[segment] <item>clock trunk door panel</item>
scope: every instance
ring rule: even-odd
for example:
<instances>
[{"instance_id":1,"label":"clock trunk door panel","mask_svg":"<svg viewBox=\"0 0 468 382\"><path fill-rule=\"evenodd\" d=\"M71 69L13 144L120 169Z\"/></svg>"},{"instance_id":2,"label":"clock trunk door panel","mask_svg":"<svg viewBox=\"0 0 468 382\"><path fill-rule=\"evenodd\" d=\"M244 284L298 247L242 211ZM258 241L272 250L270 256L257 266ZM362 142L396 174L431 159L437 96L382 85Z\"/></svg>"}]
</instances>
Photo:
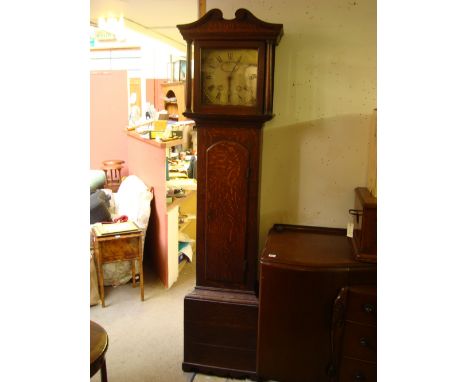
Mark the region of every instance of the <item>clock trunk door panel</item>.
<instances>
[{"instance_id":1,"label":"clock trunk door panel","mask_svg":"<svg viewBox=\"0 0 468 382\"><path fill-rule=\"evenodd\" d=\"M246 236L247 210L247 197L248 191L247 174L249 162L249 153L245 147L235 142L222 141L214 144L206 150L206 185L209 192L206 197L205 254L205 264L207 281L232 283L238 285L243 283L245 276L244 271Z\"/></svg>"},{"instance_id":2,"label":"clock trunk door panel","mask_svg":"<svg viewBox=\"0 0 468 382\"><path fill-rule=\"evenodd\" d=\"M261 143L261 133L258 128L247 126L235 130L229 122L223 125L213 122L199 126L198 133L199 143L198 147L197 232L197 261L201 266L197 268L197 285L211 287L221 287L227 289L254 290L256 276L258 221L258 172L259 150Z\"/></svg>"}]
</instances>

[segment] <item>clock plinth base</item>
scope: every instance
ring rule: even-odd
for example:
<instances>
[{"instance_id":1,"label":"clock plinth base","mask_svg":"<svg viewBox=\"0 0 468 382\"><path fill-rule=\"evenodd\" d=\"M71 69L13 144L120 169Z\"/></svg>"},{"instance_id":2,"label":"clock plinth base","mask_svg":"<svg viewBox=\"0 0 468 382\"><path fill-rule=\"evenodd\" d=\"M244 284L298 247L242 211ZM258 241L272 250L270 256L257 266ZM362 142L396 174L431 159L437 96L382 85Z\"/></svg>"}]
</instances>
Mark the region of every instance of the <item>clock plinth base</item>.
<instances>
[{"instance_id":1,"label":"clock plinth base","mask_svg":"<svg viewBox=\"0 0 468 382\"><path fill-rule=\"evenodd\" d=\"M230 292L221 290L197 289L186 296L184 302L184 361L182 367L185 372L200 372L224 377L245 378L256 379L256 357L258 310L258 299L253 293L245 292Z\"/></svg>"}]
</instances>

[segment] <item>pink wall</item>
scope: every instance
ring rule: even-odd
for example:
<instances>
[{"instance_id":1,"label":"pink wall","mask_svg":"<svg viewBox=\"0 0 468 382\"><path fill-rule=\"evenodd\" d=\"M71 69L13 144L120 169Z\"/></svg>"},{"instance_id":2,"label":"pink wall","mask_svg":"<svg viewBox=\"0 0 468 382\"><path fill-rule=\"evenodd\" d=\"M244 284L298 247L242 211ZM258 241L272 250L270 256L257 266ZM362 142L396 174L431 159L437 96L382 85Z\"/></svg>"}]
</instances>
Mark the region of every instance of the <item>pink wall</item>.
<instances>
[{"instance_id":1,"label":"pink wall","mask_svg":"<svg viewBox=\"0 0 468 382\"><path fill-rule=\"evenodd\" d=\"M128 96L127 71L92 71L90 77L90 165L91 169L96 169L100 168L103 160L114 159L120 159L126 162L122 171L123 176L128 175L128 162L127 135L125 131L128 124Z\"/></svg>"},{"instance_id":2,"label":"pink wall","mask_svg":"<svg viewBox=\"0 0 468 382\"><path fill-rule=\"evenodd\" d=\"M154 198L151 206L152 210L145 240L145 255L151 258L154 267L163 284L168 288L167 241L167 228L165 177L165 146L160 147L155 142L151 144L147 141L129 136L126 130L128 123L128 96L127 71L107 71L105 72L91 72L90 95L91 102L90 109L90 165L92 169L100 168L103 160L110 159L123 159L126 163L122 172L124 176L131 174L138 176L148 187L153 187ZM158 97L153 89L152 97ZM156 88L160 88L159 81Z\"/></svg>"},{"instance_id":3,"label":"pink wall","mask_svg":"<svg viewBox=\"0 0 468 382\"><path fill-rule=\"evenodd\" d=\"M137 176L149 187L153 187L153 196L152 209L146 235L145 244L145 256L150 256L157 273L164 286L168 288L168 227L166 209L166 174L165 169L166 149L158 146L155 142L149 143L128 135L127 139L129 156L128 161L130 173Z\"/></svg>"}]
</instances>

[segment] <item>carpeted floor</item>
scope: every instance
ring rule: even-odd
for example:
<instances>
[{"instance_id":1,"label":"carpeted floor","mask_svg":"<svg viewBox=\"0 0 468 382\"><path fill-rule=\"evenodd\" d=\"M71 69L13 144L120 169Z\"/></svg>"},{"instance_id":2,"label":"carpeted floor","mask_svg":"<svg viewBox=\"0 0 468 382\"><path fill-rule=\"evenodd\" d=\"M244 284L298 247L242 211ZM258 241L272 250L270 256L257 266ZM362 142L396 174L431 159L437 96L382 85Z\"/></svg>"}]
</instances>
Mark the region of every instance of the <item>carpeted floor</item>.
<instances>
[{"instance_id":1,"label":"carpeted floor","mask_svg":"<svg viewBox=\"0 0 468 382\"><path fill-rule=\"evenodd\" d=\"M90 308L90 319L98 323L107 331L109 338L109 345L106 358L108 377L109 382L188 382L194 379L193 373L184 373L181 367L183 359L183 300L185 295L194 289L195 281L195 263L185 265L181 272L177 281L170 289L166 290L150 269L145 270L145 302L140 301L139 285L133 289L131 282L117 287L105 287L106 308L97 305ZM99 372L92 377L91 381L101 381Z\"/></svg>"},{"instance_id":2,"label":"carpeted floor","mask_svg":"<svg viewBox=\"0 0 468 382\"><path fill-rule=\"evenodd\" d=\"M107 331L109 338L109 345L106 358L108 378L109 382L213 382L240 381L200 374L186 373L182 371L183 351L183 302L185 295L193 290L195 283L195 262L184 266L180 273L177 282L167 291L151 269L145 269L145 302L140 302L139 284L133 289L131 282L117 287L105 287L105 295L106 307L102 308L100 304L90 308L90 319L98 323ZM92 382L100 382L100 372L91 377Z\"/></svg>"}]
</instances>

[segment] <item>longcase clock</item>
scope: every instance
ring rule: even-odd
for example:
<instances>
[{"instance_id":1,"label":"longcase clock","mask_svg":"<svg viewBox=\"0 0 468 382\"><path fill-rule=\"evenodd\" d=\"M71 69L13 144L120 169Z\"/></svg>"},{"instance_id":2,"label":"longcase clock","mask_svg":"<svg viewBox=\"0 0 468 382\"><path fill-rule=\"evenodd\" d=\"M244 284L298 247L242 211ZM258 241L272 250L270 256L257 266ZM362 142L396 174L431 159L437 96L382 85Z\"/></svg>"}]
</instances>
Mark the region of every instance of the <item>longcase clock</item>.
<instances>
[{"instance_id":1,"label":"longcase clock","mask_svg":"<svg viewBox=\"0 0 468 382\"><path fill-rule=\"evenodd\" d=\"M214 8L194 23L177 26L187 43L187 61L194 61L193 84L190 64L187 68L185 116L196 121L198 142L197 181L197 216L196 289L184 298L184 370L208 372L220 375L255 377L258 301L255 293L257 280L259 170L261 153L261 130L264 123L272 118L274 61L275 49L283 33L282 24L272 24L260 20L247 10L238 9L233 20L225 20L220 10Z\"/></svg>"}]
</instances>

